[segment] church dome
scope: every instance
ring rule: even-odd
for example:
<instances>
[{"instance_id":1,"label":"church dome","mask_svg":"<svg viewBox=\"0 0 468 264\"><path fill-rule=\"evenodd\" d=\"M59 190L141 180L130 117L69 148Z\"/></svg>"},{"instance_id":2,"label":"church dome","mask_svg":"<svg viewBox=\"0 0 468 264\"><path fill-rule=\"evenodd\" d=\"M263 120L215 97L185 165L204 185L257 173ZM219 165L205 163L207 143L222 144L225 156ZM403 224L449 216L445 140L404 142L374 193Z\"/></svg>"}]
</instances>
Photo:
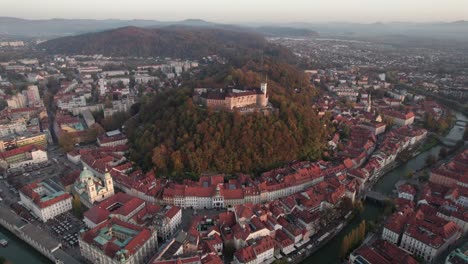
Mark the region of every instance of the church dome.
<instances>
[{"instance_id":1,"label":"church dome","mask_svg":"<svg viewBox=\"0 0 468 264\"><path fill-rule=\"evenodd\" d=\"M85 181L89 179L89 178L93 178L94 176L92 172L90 171L85 167L84 168L80 175L80 181Z\"/></svg>"}]
</instances>

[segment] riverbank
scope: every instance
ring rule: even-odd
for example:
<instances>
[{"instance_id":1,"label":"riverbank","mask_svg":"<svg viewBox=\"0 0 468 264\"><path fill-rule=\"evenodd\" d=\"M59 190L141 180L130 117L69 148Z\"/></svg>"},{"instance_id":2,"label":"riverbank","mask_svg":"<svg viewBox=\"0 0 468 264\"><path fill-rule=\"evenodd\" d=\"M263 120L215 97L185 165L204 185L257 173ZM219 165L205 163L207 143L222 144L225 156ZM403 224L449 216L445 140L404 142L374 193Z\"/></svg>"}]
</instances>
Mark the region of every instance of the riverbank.
<instances>
[{"instance_id":1,"label":"riverbank","mask_svg":"<svg viewBox=\"0 0 468 264\"><path fill-rule=\"evenodd\" d=\"M384 207L380 204L367 201L364 201L364 209L362 213L354 216L345 227L332 238L330 239L329 243L322 246L321 250L305 259L303 263L312 264L318 263L333 264L340 263L341 261L339 254L339 249L341 248L344 237L359 225L364 220L368 223L372 223L377 224L383 220ZM391 194L393 188L389 189L387 184L380 183L387 177L390 177L391 181L395 183L400 179L394 176L401 176L399 172L406 166L395 161L393 166L389 166L385 173L374 182L373 181L371 189L381 192L382 191L386 194ZM390 185L394 187L394 184Z\"/></svg>"},{"instance_id":2,"label":"riverbank","mask_svg":"<svg viewBox=\"0 0 468 264\"><path fill-rule=\"evenodd\" d=\"M0 247L0 256L4 257L8 261L10 261L6 263L19 264L23 263L34 264L50 264L54 262L45 257L41 254L35 249L20 239L14 234L0 225L0 239L5 239L9 242L7 247Z\"/></svg>"},{"instance_id":3,"label":"riverbank","mask_svg":"<svg viewBox=\"0 0 468 264\"><path fill-rule=\"evenodd\" d=\"M341 248L344 237L359 225L363 221L370 223L374 222L376 218L382 217L382 213L384 212L384 208L381 204L372 203L364 201L364 210L360 213L356 213L344 222L336 226L329 229L331 232L327 240L315 247L313 251L307 253L307 256L302 263L328 263L332 264L340 262L339 249ZM399 166L400 164L396 159L393 163L389 164L380 171L379 176L375 177L373 181L368 183L367 188L371 189L379 180ZM337 228L340 226L341 224L341 228Z\"/></svg>"},{"instance_id":4,"label":"riverbank","mask_svg":"<svg viewBox=\"0 0 468 264\"><path fill-rule=\"evenodd\" d=\"M426 142L423 144L413 157L418 155L423 152L427 151L431 149L439 144L439 142L434 136L430 135L429 135Z\"/></svg>"},{"instance_id":5,"label":"riverbank","mask_svg":"<svg viewBox=\"0 0 468 264\"><path fill-rule=\"evenodd\" d=\"M292 259L291 263L317 263L316 261L310 262L310 259L314 257L314 253L320 250L320 254L322 254L323 247L333 240L338 245L331 247L335 250L341 249L341 242L345 236L360 224L364 220L367 222L372 222L375 218L373 214L366 213L366 209L360 214L353 209L347 214L342 216L337 224L328 228L315 235L311 240L299 248L294 251L302 253L300 255ZM396 158L392 163L388 164L375 175L371 177L372 180L367 183L365 189L371 189L378 180L401 164ZM381 206L374 204L376 213L379 211L378 215L385 211ZM313 245L313 249L305 249L309 245ZM324 235L328 236L323 240L318 242ZM326 262L317 262L321 264ZM337 262L328 262L332 264ZM315 242L314 239L319 238ZM368 214L369 217L364 217ZM367 208L371 208L368 205ZM360 197L356 199L363 198Z\"/></svg>"},{"instance_id":6,"label":"riverbank","mask_svg":"<svg viewBox=\"0 0 468 264\"><path fill-rule=\"evenodd\" d=\"M295 250L295 252L301 252L301 254L290 261L290 263L295 263L293 264L301 263L330 242L338 234L351 223L357 214L357 211L351 211L347 214L342 216L339 222L335 225L330 227L326 230L324 230L318 234L314 235L310 240L310 241ZM312 245L311 249L307 248Z\"/></svg>"},{"instance_id":7,"label":"riverbank","mask_svg":"<svg viewBox=\"0 0 468 264\"><path fill-rule=\"evenodd\" d=\"M0 225L9 231L19 239L20 239L29 245L51 261L57 263L78 264L79 262L61 249L61 244L51 237L41 229L18 216L8 208L0 205Z\"/></svg>"},{"instance_id":8,"label":"riverbank","mask_svg":"<svg viewBox=\"0 0 468 264\"><path fill-rule=\"evenodd\" d=\"M366 203L364 209L362 213L358 214L353 218L349 222L342 230L336 233L336 235L330 238L329 241L313 254L312 254L301 263L314 264L318 263L323 264L335 264L340 262L339 251L342 245L342 242L345 236L355 228L364 220L367 222L374 220L375 218L383 213L383 208L377 204L371 203Z\"/></svg>"},{"instance_id":9,"label":"riverbank","mask_svg":"<svg viewBox=\"0 0 468 264\"><path fill-rule=\"evenodd\" d=\"M320 263L329 264L335 264L341 262L339 254L343 238L350 232L359 225L362 220L366 220L366 222L374 221L379 219L383 219L383 214L384 210L383 206L370 202L364 202L364 211L352 219L346 227L342 230L325 245L319 250L303 261L303 263L312 264ZM411 172L421 171L422 169L426 167L426 160L429 155L438 156L442 146L441 144L437 144L429 149L419 149L415 152L413 157L409 159L406 163L401 164L383 175L373 184L372 190L388 195L391 195L395 185L398 181L406 179L406 175ZM459 130L455 125L446 136L449 139L456 140L460 140L463 136L464 131ZM456 113L457 119L468 120L467 117L460 113Z\"/></svg>"}]
</instances>

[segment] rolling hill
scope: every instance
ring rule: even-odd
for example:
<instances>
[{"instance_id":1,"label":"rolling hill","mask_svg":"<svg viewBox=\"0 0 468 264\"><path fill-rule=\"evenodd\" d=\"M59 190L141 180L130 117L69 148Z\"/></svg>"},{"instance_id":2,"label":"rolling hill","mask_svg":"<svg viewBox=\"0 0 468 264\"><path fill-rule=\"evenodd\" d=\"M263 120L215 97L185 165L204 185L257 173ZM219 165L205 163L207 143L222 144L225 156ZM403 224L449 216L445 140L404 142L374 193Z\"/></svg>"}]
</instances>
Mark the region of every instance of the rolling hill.
<instances>
[{"instance_id":1,"label":"rolling hill","mask_svg":"<svg viewBox=\"0 0 468 264\"><path fill-rule=\"evenodd\" d=\"M133 26L144 27L159 25L162 22L151 20L123 20L113 19L103 20L81 19L58 19L32 20L9 17L0 17L0 35L6 35L30 37L34 37L47 38L65 36L105 30L128 26Z\"/></svg>"},{"instance_id":2,"label":"rolling hill","mask_svg":"<svg viewBox=\"0 0 468 264\"><path fill-rule=\"evenodd\" d=\"M317 33L309 29L300 29L296 28L279 26L255 27L247 25L245 26L217 23L212 22L199 19L189 19L178 21L138 20L131 20L109 19L102 20L84 19L56 19L32 20L10 17L0 17L0 36L12 36L15 38L43 38L47 39L102 31L126 27L160 28L171 26L198 27L205 28L230 30L246 32L254 32L270 36L315 36Z\"/></svg>"},{"instance_id":3,"label":"rolling hill","mask_svg":"<svg viewBox=\"0 0 468 264\"><path fill-rule=\"evenodd\" d=\"M303 71L295 66L298 61L292 52L283 47L268 43L263 36L257 33L192 26L171 26L160 28L149 28L127 27L107 31L60 38L48 41L37 46L51 53L74 54L100 54L115 56L165 56L184 58L199 58L206 55L217 54L227 58L227 63L208 66L182 85L186 88L166 90L154 96L139 107L138 115L128 120L125 125L130 147L129 158L145 170L155 169L158 174L175 176L185 178L184 173L194 175L208 171L217 171L229 173L242 172L255 172L278 166L292 160L303 159L315 160L321 157L327 131L310 104L316 94L314 87L302 85L309 82ZM258 87L265 74L268 76L270 102L278 111L269 115L257 113L243 116L238 113L220 112L203 109L192 103L190 87L222 87L227 83L235 83L237 88L248 87ZM298 93L296 87L304 87Z\"/></svg>"},{"instance_id":4,"label":"rolling hill","mask_svg":"<svg viewBox=\"0 0 468 264\"><path fill-rule=\"evenodd\" d=\"M41 43L38 47L50 53L65 54L102 54L108 56L136 56L140 57L163 56L185 58L197 58L213 54L225 53L238 48L259 50L265 48L267 44L264 38L258 34L228 30L224 30L213 28L205 28L181 26L171 26L162 28L150 28L126 27L102 32L90 33L74 36L64 37Z\"/></svg>"}]
</instances>

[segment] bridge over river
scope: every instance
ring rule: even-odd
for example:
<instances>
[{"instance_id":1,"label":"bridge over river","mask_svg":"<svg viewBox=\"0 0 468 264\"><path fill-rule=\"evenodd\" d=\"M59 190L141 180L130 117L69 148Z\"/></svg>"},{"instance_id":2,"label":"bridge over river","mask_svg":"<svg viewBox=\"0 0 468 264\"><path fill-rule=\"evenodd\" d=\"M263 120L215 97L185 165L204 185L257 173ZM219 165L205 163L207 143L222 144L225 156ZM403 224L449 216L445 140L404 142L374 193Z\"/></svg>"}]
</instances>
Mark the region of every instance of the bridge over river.
<instances>
[{"instance_id":1,"label":"bridge over river","mask_svg":"<svg viewBox=\"0 0 468 264\"><path fill-rule=\"evenodd\" d=\"M450 138L441 136L435 133L430 132L429 134L435 137L441 144L446 146L448 147L452 147L456 145L460 142L464 140L460 139L458 140Z\"/></svg>"},{"instance_id":2,"label":"bridge over river","mask_svg":"<svg viewBox=\"0 0 468 264\"><path fill-rule=\"evenodd\" d=\"M364 195L364 197L365 199L374 201L378 202L383 203L391 198L388 196L380 192L372 191L366 191Z\"/></svg>"}]
</instances>

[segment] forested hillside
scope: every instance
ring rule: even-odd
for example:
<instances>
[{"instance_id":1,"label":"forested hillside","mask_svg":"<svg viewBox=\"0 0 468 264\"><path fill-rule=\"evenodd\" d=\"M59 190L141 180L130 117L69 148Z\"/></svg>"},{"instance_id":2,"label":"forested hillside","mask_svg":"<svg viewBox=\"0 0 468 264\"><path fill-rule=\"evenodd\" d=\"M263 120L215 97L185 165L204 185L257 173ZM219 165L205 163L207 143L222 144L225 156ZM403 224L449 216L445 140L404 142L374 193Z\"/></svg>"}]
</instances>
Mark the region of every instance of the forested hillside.
<instances>
[{"instance_id":1,"label":"forested hillside","mask_svg":"<svg viewBox=\"0 0 468 264\"><path fill-rule=\"evenodd\" d=\"M327 131L311 107L315 91L301 69L296 68L297 61L293 53L283 47L273 45L257 34L218 29L175 27L148 29L128 27L120 29L52 40L40 45L45 49L55 53L77 54L82 53L92 54L97 53L115 56L166 56L182 58L197 58L214 54L226 59L227 63L214 64L201 68L199 73L186 79L181 88L157 93L155 96L142 102L138 113L126 123L126 132L129 138L131 159L146 170L154 168L158 174L183 176L187 173L198 174L202 172L213 171L226 173L241 172L255 172L278 166L296 159L320 159ZM193 87L223 87L233 84L236 88L257 87L268 77L268 93L270 101L278 110L270 115L254 114L243 115L229 112L217 112L193 104L191 97Z\"/></svg>"},{"instance_id":2,"label":"forested hillside","mask_svg":"<svg viewBox=\"0 0 468 264\"><path fill-rule=\"evenodd\" d=\"M266 47L266 41L259 35L252 33L206 28L175 26L160 28L149 28L127 27L100 32L79 35L54 39L40 44L39 47L53 54L102 54L108 56L166 57L198 59L205 56L227 52L231 50L233 51L240 47L257 50Z\"/></svg>"},{"instance_id":3,"label":"forested hillside","mask_svg":"<svg viewBox=\"0 0 468 264\"><path fill-rule=\"evenodd\" d=\"M158 173L163 175L170 174L179 175L183 172L190 172L196 174L209 171L226 173L241 172L255 172L279 166L296 159L317 159L321 157L324 139L327 133L323 123L319 120L311 105L315 90L307 84L307 80L301 71L288 64L268 59L264 66L269 76L269 91L270 100L278 109L278 113L267 116L260 114L243 115L223 111L217 112L193 104L191 98L191 88L174 91L168 91L157 95L141 107L140 113L127 124L127 130L132 150L130 155L132 160L136 161L146 169L154 167ZM251 59L243 68L219 67L207 77L198 81L198 83L222 84L228 81L236 83L240 87L258 87L261 81L258 72L260 65ZM306 86L299 90L301 84ZM197 87L196 81L192 86Z\"/></svg>"}]
</instances>

